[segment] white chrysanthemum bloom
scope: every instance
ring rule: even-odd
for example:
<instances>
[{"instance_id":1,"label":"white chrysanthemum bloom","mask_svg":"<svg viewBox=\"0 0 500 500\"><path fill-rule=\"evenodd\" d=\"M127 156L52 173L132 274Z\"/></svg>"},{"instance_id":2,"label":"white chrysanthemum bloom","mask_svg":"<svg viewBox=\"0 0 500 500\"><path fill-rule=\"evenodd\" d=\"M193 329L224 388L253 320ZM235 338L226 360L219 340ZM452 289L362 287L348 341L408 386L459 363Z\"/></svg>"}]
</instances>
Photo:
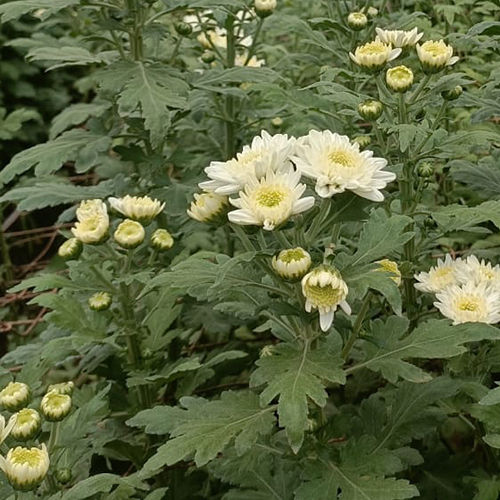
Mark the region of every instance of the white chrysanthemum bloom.
<instances>
[{"instance_id":1,"label":"white chrysanthemum bloom","mask_svg":"<svg viewBox=\"0 0 500 500\"><path fill-rule=\"evenodd\" d=\"M90 309L96 311L100 311L107 310L111 306L112 300L111 295L107 292L95 292L88 300L88 304Z\"/></svg>"},{"instance_id":2,"label":"white chrysanthemum bloom","mask_svg":"<svg viewBox=\"0 0 500 500\"><path fill-rule=\"evenodd\" d=\"M70 412L72 404L72 398L67 394L62 394L53 390L47 392L43 397L40 406L41 413L48 421L55 422L63 420Z\"/></svg>"},{"instance_id":3,"label":"white chrysanthemum bloom","mask_svg":"<svg viewBox=\"0 0 500 500\"><path fill-rule=\"evenodd\" d=\"M347 18L347 22L350 27L355 31L359 31L365 28L368 22L368 19L366 15L362 12L350 12Z\"/></svg>"},{"instance_id":4,"label":"white chrysanthemum bloom","mask_svg":"<svg viewBox=\"0 0 500 500\"><path fill-rule=\"evenodd\" d=\"M446 44L443 40L435 41L430 40L423 43L422 45L418 44L416 46L417 54L423 68L426 73L434 73L438 72L445 67L453 65L459 60L459 56L453 56L453 50L452 46Z\"/></svg>"},{"instance_id":5,"label":"white chrysanthemum bloom","mask_svg":"<svg viewBox=\"0 0 500 500\"><path fill-rule=\"evenodd\" d=\"M302 277L309 269L311 265L311 258L309 253L301 247L297 247L280 251L278 255L273 257L272 262L272 266L276 273L286 279L297 279Z\"/></svg>"},{"instance_id":6,"label":"white chrysanthemum bloom","mask_svg":"<svg viewBox=\"0 0 500 500\"><path fill-rule=\"evenodd\" d=\"M460 283L467 283L472 282L476 284L484 283L488 284L497 289L500 290L500 265L492 266L491 262L486 262L483 258L481 261L474 255L470 255L457 266L456 272L457 278Z\"/></svg>"},{"instance_id":7,"label":"white chrysanthemum bloom","mask_svg":"<svg viewBox=\"0 0 500 500\"><path fill-rule=\"evenodd\" d=\"M96 216L107 216L107 208L105 203L100 199L83 200L79 206L76 210L76 214L77 220L81 222L89 218Z\"/></svg>"},{"instance_id":8,"label":"white chrysanthemum bloom","mask_svg":"<svg viewBox=\"0 0 500 500\"><path fill-rule=\"evenodd\" d=\"M242 67L242 66L251 67L261 67L265 64L265 60L261 59L258 59L255 55L253 56L247 61L248 54L246 52L239 54L238 53L235 57L235 63L234 61L235 66Z\"/></svg>"},{"instance_id":9,"label":"white chrysanthemum bloom","mask_svg":"<svg viewBox=\"0 0 500 500\"><path fill-rule=\"evenodd\" d=\"M105 240L107 237L109 226L109 218L107 214L102 214L98 215L93 215L86 218L81 221L75 223L75 226L71 230L74 236L83 243L88 244L98 244Z\"/></svg>"},{"instance_id":10,"label":"white chrysanthemum bloom","mask_svg":"<svg viewBox=\"0 0 500 500\"><path fill-rule=\"evenodd\" d=\"M171 234L165 229L159 229L155 230L151 237L151 245L156 249L160 251L165 251L171 249L174 243L174 240Z\"/></svg>"},{"instance_id":11,"label":"white chrysanthemum bloom","mask_svg":"<svg viewBox=\"0 0 500 500\"><path fill-rule=\"evenodd\" d=\"M239 209L228 213L229 222L242 225L255 225L262 226L264 230L272 230L286 221L292 216L303 212L311 208L315 201L314 197L301 198L307 186L300 183L300 172L290 167L289 172L277 172L269 171L265 177L249 179L243 191L239 193L239 198L230 200L231 204Z\"/></svg>"},{"instance_id":12,"label":"white chrysanthemum bloom","mask_svg":"<svg viewBox=\"0 0 500 500\"><path fill-rule=\"evenodd\" d=\"M400 48L412 47L416 45L418 41L423 37L423 33L419 33L416 27L409 31L399 30L384 30L378 27L376 28L377 38L381 41L387 44L391 44L393 47Z\"/></svg>"},{"instance_id":13,"label":"white chrysanthemum bloom","mask_svg":"<svg viewBox=\"0 0 500 500\"><path fill-rule=\"evenodd\" d=\"M460 258L455 260L448 254L447 254L444 261L442 259L438 259L436 266L431 267L428 272L421 272L415 275L415 279L420 282L415 284L415 288L423 292L436 293L441 291L450 286L459 284L458 280L457 271L462 263Z\"/></svg>"},{"instance_id":14,"label":"white chrysanthemum bloom","mask_svg":"<svg viewBox=\"0 0 500 500\"><path fill-rule=\"evenodd\" d=\"M403 93L410 89L412 85L414 80L414 76L412 70L406 66L402 65L388 69L386 75L386 82L388 87L395 92L399 92Z\"/></svg>"},{"instance_id":15,"label":"white chrysanthemum bloom","mask_svg":"<svg viewBox=\"0 0 500 500\"><path fill-rule=\"evenodd\" d=\"M61 245L58 250L58 255L62 258L66 260L74 259L78 257L81 253L83 248L82 242L76 238L70 238Z\"/></svg>"},{"instance_id":16,"label":"white chrysanthemum bloom","mask_svg":"<svg viewBox=\"0 0 500 500\"><path fill-rule=\"evenodd\" d=\"M212 221L221 214L228 206L228 197L211 192L206 192L204 193L198 193L194 194L194 200L187 211L188 216L200 222L208 222Z\"/></svg>"},{"instance_id":17,"label":"white chrysanthemum bloom","mask_svg":"<svg viewBox=\"0 0 500 500\"><path fill-rule=\"evenodd\" d=\"M24 408L10 417L9 422L9 426L11 426L11 436L18 441L26 441L31 439L36 436L41 427L41 416L36 410L28 408Z\"/></svg>"},{"instance_id":18,"label":"white chrysanthemum bloom","mask_svg":"<svg viewBox=\"0 0 500 500\"><path fill-rule=\"evenodd\" d=\"M131 249L136 247L141 244L144 240L145 236L145 231L143 226L138 222L130 219L126 219L119 224L113 236L116 242L122 247L126 249Z\"/></svg>"},{"instance_id":19,"label":"white chrysanthemum bloom","mask_svg":"<svg viewBox=\"0 0 500 500\"><path fill-rule=\"evenodd\" d=\"M140 197L127 195L122 198L109 197L109 202L112 208L128 218L142 223L146 225L150 223L164 208L165 204L156 199L153 199L147 196Z\"/></svg>"},{"instance_id":20,"label":"white chrysanthemum bloom","mask_svg":"<svg viewBox=\"0 0 500 500\"><path fill-rule=\"evenodd\" d=\"M402 49L400 48L393 49L391 44L386 44L377 39L376 40L363 45L356 48L354 54L350 52L349 55L352 60L358 65L364 68L375 71L380 70L386 63L395 59L401 54Z\"/></svg>"},{"instance_id":21,"label":"white chrysanthemum bloom","mask_svg":"<svg viewBox=\"0 0 500 500\"><path fill-rule=\"evenodd\" d=\"M4 417L0 415L0 445L4 441L11 432L16 422L16 420L15 415L11 416L7 424L7 425Z\"/></svg>"},{"instance_id":22,"label":"white chrysanthemum bloom","mask_svg":"<svg viewBox=\"0 0 500 500\"><path fill-rule=\"evenodd\" d=\"M31 397L31 393L28 385L20 382L9 382L5 388L0 391L0 405L10 411L16 411L26 406L29 402Z\"/></svg>"},{"instance_id":23,"label":"white chrysanthemum bloom","mask_svg":"<svg viewBox=\"0 0 500 500\"><path fill-rule=\"evenodd\" d=\"M458 285L452 285L436 294L437 301L433 304L444 316L452 320L454 325L469 322L478 322L492 324L500 322L500 291L495 289L485 282L478 284L470 282L460 286Z\"/></svg>"},{"instance_id":24,"label":"white chrysanthemum bloom","mask_svg":"<svg viewBox=\"0 0 500 500\"><path fill-rule=\"evenodd\" d=\"M200 183L200 188L221 195L227 195L236 194L244 188L250 178L262 178L269 170L276 171L287 171L291 165L289 158L293 151L295 143L295 138L282 134L271 135L263 130L259 136L254 137L250 145L245 145L240 153L237 153L236 157L225 162L217 161L211 162L209 166L205 168L205 172L211 180Z\"/></svg>"},{"instance_id":25,"label":"white chrysanthemum bloom","mask_svg":"<svg viewBox=\"0 0 500 500\"><path fill-rule=\"evenodd\" d=\"M277 0L254 0L254 7L256 12L259 17L266 17L271 14L276 8L277 4Z\"/></svg>"},{"instance_id":26,"label":"white chrysanthemum bloom","mask_svg":"<svg viewBox=\"0 0 500 500\"><path fill-rule=\"evenodd\" d=\"M396 284L398 287L401 283L401 273L396 262L392 261L388 259L384 259L375 262L380 266L378 270L382 271L386 271L394 275L390 277Z\"/></svg>"},{"instance_id":27,"label":"white chrysanthemum bloom","mask_svg":"<svg viewBox=\"0 0 500 500\"><path fill-rule=\"evenodd\" d=\"M380 190L397 177L394 173L382 170L387 164L387 160L373 156L373 152L369 150L360 151L359 145L351 143L348 137L327 131L320 132L313 130L298 143L296 154L292 159L304 176L317 180L315 190L322 198L327 198L339 193L349 190L362 197L379 202L385 198Z\"/></svg>"},{"instance_id":28,"label":"white chrysanthemum bloom","mask_svg":"<svg viewBox=\"0 0 500 500\"><path fill-rule=\"evenodd\" d=\"M39 485L44 479L49 469L50 462L47 450L45 444L41 444L41 448L34 447L30 448L18 447L9 450L5 458L0 455L0 467L3 471L12 487L17 490L28 491L33 489Z\"/></svg>"},{"instance_id":29,"label":"white chrysanthemum bloom","mask_svg":"<svg viewBox=\"0 0 500 500\"><path fill-rule=\"evenodd\" d=\"M334 314L338 306L342 308L346 314L351 314L351 309L349 305L345 300L348 294L348 288L337 269L331 266L321 265L310 272L303 277L301 283L303 296L306 298L305 308L308 313L313 309L318 309L320 317L320 326L322 331L327 331L333 322Z\"/></svg>"},{"instance_id":30,"label":"white chrysanthemum bloom","mask_svg":"<svg viewBox=\"0 0 500 500\"><path fill-rule=\"evenodd\" d=\"M72 381L66 381L68 382L63 382L49 385L47 392L54 391L60 394L72 395L74 390L74 382Z\"/></svg>"}]
</instances>

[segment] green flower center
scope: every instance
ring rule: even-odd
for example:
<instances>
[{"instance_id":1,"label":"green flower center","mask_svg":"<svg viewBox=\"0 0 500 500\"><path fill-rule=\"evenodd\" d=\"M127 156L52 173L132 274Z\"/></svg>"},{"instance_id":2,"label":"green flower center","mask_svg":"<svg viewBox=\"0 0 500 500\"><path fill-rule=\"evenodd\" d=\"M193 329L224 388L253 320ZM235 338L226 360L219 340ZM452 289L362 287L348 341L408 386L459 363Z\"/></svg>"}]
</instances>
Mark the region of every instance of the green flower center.
<instances>
[{"instance_id":1,"label":"green flower center","mask_svg":"<svg viewBox=\"0 0 500 500\"><path fill-rule=\"evenodd\" d=\"M11 383L2 391L3 395L10 396L14 396L21 392L22 390L22 385L18 383Z\"/></svg>"},{"instance_id":2,"label":"green flower center","mask_svg":"<svg viewBox=\"0 0 500 500\"><path fill-rule=\"evenodd\" d=\"M270 208L275 207L279 205L285 198L286 194L284 191L269 187L265 187L260 189L256 196L256 200L258 204Z\"/></svg>"},{"instance_id":3,"label":"green flower center","mask_svg":"<svg viewBox=\"0 0 500 500\"><path fill-rule=\"evenodd\" d=\"M321 287L318 285L313 286L307 285L307 298L314 304L321 307L328 307L337 304L344 299L343 293L341 289L333 288L330 286Z\"/></svg>"},{"instance_id":4,"label":"green flower center","mask_svg":"<svg viewBox=\"0 0 500 500\"><path fill-rule=\"evenodd\" d=\"M446 47L441 44L435 42L433 43L428 43L424 45L424 48L426 52L430 53L433 57L437 57L445 54L446 52Z\"/></svg>"},{"instance_id":5,"label":"green flower center","mask_svg":"<svg viewBox=\"0 0 500 500\"><path fill-rule=\"evenodd\" d=\"M279 258L282 262L286 263L290 263L294 261L299 261L306 257L303 250L298 248L296 249L291 249L286 251L281 254Z\"/></svg>"},{"instance_id":6,"label":"green flower center","mask_svg":"<svg viewBox=\"0 0 500 500\"><path fill-rule=\"evenodd\" d=\"M68 396L60 394L54 393L47 395L47 400L46 402L47 406L51 408L51 409L58 410L59 409L66 404L68 397Z\"/></svg>"},{"instance_id":7,"label":"green flower center","mask_svg":"<svg viewBox=\"0 0 500 500\"><path fill-rule=\"evenodd\" d=\"M23 409L18 413L16 421L16 425L20 426L34 422L34 421L36 417L33 411L29 409Z\"/></svg>"},{"instance_id":8,"label":"green flower center","mask_svg":"<svg viewBox=\"0 0 500 500\"><path fill-rule=\"evenodd\" d=\"M398 67L390 70L390 76L393 78L397 80L407 80L412 78L412 76L411 71L407 68L402 67Z\"/></svg>"},{"instance_id":9,"label":"green flower center","mask_svg":"<svg viewBox=\"0 0 500 500\"><path fill-rule=\"evenodd\" d=\"M35 448L30 449L24 448L16 448L12 453L11 457L11 461L16 464L25 465L27 464L31 467L39 467L41 460L41 453L39 449Z\"/></svg>"}]
</instances>

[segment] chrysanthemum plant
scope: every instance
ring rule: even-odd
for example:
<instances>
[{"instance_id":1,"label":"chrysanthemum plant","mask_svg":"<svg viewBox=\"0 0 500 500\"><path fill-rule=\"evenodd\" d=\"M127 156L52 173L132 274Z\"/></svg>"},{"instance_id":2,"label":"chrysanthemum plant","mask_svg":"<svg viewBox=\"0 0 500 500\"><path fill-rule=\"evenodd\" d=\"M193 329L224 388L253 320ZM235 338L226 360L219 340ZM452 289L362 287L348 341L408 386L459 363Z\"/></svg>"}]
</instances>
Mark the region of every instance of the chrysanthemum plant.
<instances>
[{"instance_id":1,"label":"chrysanthemum plant","mask_svg":"<svg viewBox=\"0 0 500 500\"><path fill-rule=\"evenodd\" d=\"M54 120L49 142L17 154L0 175L4 184L34 168L35 179L14 186L1 200L17 202L22 211L69 203L59 221L73 221L49 270L24 281L10 291L34 290L32 302L47 312L38 337L10 352L3 360L5 382L28 383L36 395L52 380L75 380L75 411L68 395L49 388L40 405L49 445L32 452L43 457L28 487L53 500L93 498L196 499L393 500L411 498L495 499L499 492L500 398L494 375L499 366L500 272L497 255L500 201L493 163L500 137L491 118L495 76L480 90L487 77L474 61L474 49L493 59L495 21L482 20L489 7L462 13L462 35L450 35L436 20L442 14L449 24L451 12L421 2L424 13L409 16L386 2L328 2L222 1L104 1L52 0L35 6L44 22L74 23L73 38L45 47L38 38L29 43L28 59L89 68L78 89L96 97L70 106ZM12 464L22 453L12 448L0 462L6 499L20 483ZM0 5L4 22L36 10L32 2L16 1ZM71 171L92 173L92 184L77 187L64 178Z\"/></svg>"}]
</instances>

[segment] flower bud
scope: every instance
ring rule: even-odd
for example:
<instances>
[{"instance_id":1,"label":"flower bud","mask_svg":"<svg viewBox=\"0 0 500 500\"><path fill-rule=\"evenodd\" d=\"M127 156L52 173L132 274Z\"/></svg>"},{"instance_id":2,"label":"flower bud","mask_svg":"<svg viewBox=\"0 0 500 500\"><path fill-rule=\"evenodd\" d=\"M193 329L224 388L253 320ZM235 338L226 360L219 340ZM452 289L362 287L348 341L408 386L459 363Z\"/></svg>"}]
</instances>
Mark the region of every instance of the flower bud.
<instances>
[{"instance_id":1,"label":"flower bud","mask_svg":"<svg viewBox=\"0 0 500 500\"><path fill-rule=\"evenodd\" d=\"M269 357L273 356L275 350L275 346L272 344L270 344L265 346L260 350L259 357L261 358L265 357Z\"/></svg>"},{"instance_id":2,"label":"flower bud","mask_svg":"<svg viewBox=\"0 0 500 500\"><path fill-rule=\"evenodd\" d=\"M271 125L272 123L273 127L280 128L283 124L283 119L280 117L276 117L271 120Z\"/></svg>"},{"instance_id":3,"label":"flower bud","mask_svg":"<svg viewBox=\"0 0 500 500\"><path fill-rule=\"evenodd\" d=\"M418 167L418 173L421 177L426 178L427 178L431 177L434 173L434 169L433 165L429 162L422 162Z\"/></svg>"},{"instance_id":4,"label":"flower bud","mask_svg":"<svg viewBox=\"0 0 500 500\"><path fill-rule=\"evenodd\" d=\"M392 273L391 279L395 282L398 287L401 283L401 273L396 262L392 261L388 259L384 259L375 262L380 266L378 270L382 271L386 271Z\"/></svg>"},{"instance_id":5,"label":"flower bud","mask_svg":"<svg viewBox=\"0 0 500 500\"><path fill-rule=\"evenodd\" d=\"M425 42L421 45L417 44L416 47L418 57L425 73L429 74L436 73L440 71L447 66L451 66L457 62L459 58L457 56L453 56L453 48L445 43L443 40L435 41L430 40Z\"/></svg>"},{"instance_id":6,"label":"flower bud","mask_svg":"<svg viewBox=\"0 0 500 500\"><path fill-rule=\"evenodd\" d=\"M130 219L137 221L147 226L164 208L165 204L156 199L153 199L147 196L140 197L127 195L124 198L118 198L110 197L108 201L113 209Z\"/></svg>"},{"instance_id":7,"label":"flower bud","mask_svg":"<svg viewBox=\"0 0 500 500\"><path fill-rule=\"evenodd\" d=\"M362 12L352 12L348 15L347 22L349 26L349 27L355 31L359 31L365 28L367 24L368 20L366 15Z\"/></svg>"},{"instance_id":8,"label":"flower bud","mask_svg":"<svg viewBox=\"0 0 500 500\"><path fill-rule=\"evenodd\" d=\"M45 478L49 468L50 462L47 450L45 444L41 444L41 448L34 447L30 448L18 447L9 450L6 457L0 457L0 467L3 471L12 487L17 490L28 491L35 489Z\"/></svg>"},{"instance_id":9,"label":"flower bud","mask_svg":"<svg viewBox=\"0 0 500 500\"><path fill-rule=\"evenodd\" d=\"M272 266L278 275L286 279L297 279L302 277L307 272L311 265L311 259L310 254L301 247L300 247L283 250L276 256L273 257L272 262Z\"/></svg>"},{"instance_id":10,"label":"flower bud","mask_svg":"<svg viewBox=\"0 0 500 500\"><path fill-rule=\"evenodd\" d=\"M40 406L41 412L45 419L51 422L57 422L63 420L70 412L72 404L71 396L65 394L61 394L55 391L49 391L43 396Z\"/></svg>"},{"instance_id":11,"label":"flower bud","mask_svg":"<svg viewBox=\"0 0 500 500\"><path fill-rule=\"evenodd\" d=\"M378 38L376 40L357 47L354 53L349 53L351 60L358 65L370 72L375 73L381 70L386 64L400 55L403 49L399 48L393 49L391 44L382 43Z\"/></svg>"},{"instance_id":12,"label":"flower bud","mask_svg":"<svg viewBox=\"0 0 500 500\"><path fill-rule=\"evenodd\" d=\"M215 59L215 55L212 51L208 51L208 49L206 52L205 50L201 56L202 63L203 62L207 64L208 64L212 63Z\"/></svg>"},{"instance_id":13,"label":"flower bud","mask_svg":"<svg viewBox=\"0 0 500 500\"><path fill-rule=\"evenodd\" d=\"M369 18L373 18L377 16L379 11L378 10L377 8L370 6L367 10L367 15Z\"/></svg>"},{"instance_id":14,"label":"flower bud","mask_svg":"<svg viewBox=\"0 0 500 500\"><path fill-rule=\"evenodd\" d=\"M194 199L186 213L192 218L200 222L211 222L222 213L228 204L228 197L209 192L198 194L194 194Z\"/></svg>"},{"instance_id":15,"label":"flower bud","mask_svg":"<svg viewBox=\"0 0 500 500\"><path fill-rule=\"evenodd\" d=\"M358 112L361 117L369 121L374 121L378 119L381 115L383 110L383 105L380 101L376 100L366 100L358 105Z\"/></svg>"},{"instance_id":16,"label":"flower bud","mask_svg":"<svg viewBox=\"0 0 500 500\"><path fill-rule=\"evenodd\" d=\"M174 26L175 30L179 35L184 36L188 36L191 34L193 30L192 26L188 23L184 22L176 22Z\"/></svg>"},{"instance_id":17,"label":"flower bud","mask_svg":"<svg viewBox=\"0 0 500 500\"><path fill-rule=\"evenodd\" d=\"M82 251L83 247L82 242L76 238L70 238L61 245L58 250L58 255L65 260L69 260L78 258Z\"/></svg>"},{"instance_id":18,"label":"flower bud","mask_svg":"<svg viewBox=\"0 0 500 500\"><path fill-rule=\"evenodd\" d=\"M371 143L371 139L370 136L366 135L361 135L363 136L357 136L353 139L353 143L354 143L358 144L361 149L365 148Z\"/></svg>"},{"instance_id":19,"label":"flower bud","mask_svg":"<svg viewBox=\"0 0 500 500\"><path fill-rule=\"evenodd\" d=\"M156 249L160 251L165 251L171 249L174 243L174 240L170 233L165 229L158 229L151 235L151 245Z\"/></svg>"},{"instance_id":20,"label":"flower bud","mask_svg":"<svg viewBox=\"0 0 500 500\"><path fill-rule=\"evenodd\" d=\"M322 331L328 331L333 321L334 313L339 305L346 314L351 314L351 309L345 300L348 293L348 288L341 276L340 272L332 266L322 265L314 269L303 277L301 283L303 296L306 298L305 308L308 313L313 309L318 309L320 317L320 326Z\"/></svg>"},{"instance_id":21,"label":"flower bud","mask_svg":"<svg viewBox=\"0 0 500 500\"><path fill-rule=\"evenodd\" d=\"M57 480L60 484L66 484L70 482L72 478L72 472L70 468L60 468L55 471L55 476Z\"/></svg>"},{"instance_id":22,"label":"flower bud","mask_svg":"<svg viewBox=\"0 0 500 500\"><path fill-rule=\"evenodd\" d=\"M0 393L0 405L10 411L16 411L26 406L29 402L31 398L30 390L28 385L20 382L10 382Z\"/></svg>"},{"instance_id":23,"label":"flower bud","mask_svg":"<svg viewBox=\"0 0 500 500\"><path fill-rule=\"evenodd\" d=\"M74 390L74 383L71 381L67 381L69 382L65 382L49 385L47 392L54 391L60 394L72 395Z\"/></svg>"},{"instance_id":24,"label":"flower bud","mask_svg":"<svg viewBox=\"0 0 500 500\"><path fill-rule=\"evenodd\" d=\"M388 87L392 90L396 92L406 92L410 88L413 83L414 77L413 73L410 68L403 65L401 65L388 69L386 75L386 80Z\"/></svg>"},{"instance_id":25,"label":"flower bud","mask_svg":"<svg viewBox=\"0 0 500 500\"><path fill-rule=\"evenodd\" d=\"M452 89L441 92L441 96L442 96L444 100L451 101L458 99L462 94L463 90L462 86L458 85Z\"/></svg>"},{"instance_id":26,"label":"flower bud","mask_svg":"<svg viewBox=\"0 0 500 500\"><path fill-rule=\"evenodd\" d=\"M256 13L259 17L264 18L272 14L275 9L277 5L277 0L255 0L254 6Z\"/></svg>"},{"instance_id":27,"label":"flower bud","mask_svg":"<svg viewBox=\"0 0 500 500\"><path fill-rule=\"evenodd\" d=\"M10 417L9 424L12 422L12 429L10 435L15 439L19 441L27 441L34 438L38 433L41 427L41 419L40 415L36 410L28 408L24 408Z\"/></svg>"},{"instance_id":28,"label":"flower bud","mask_svg":"<svg viewBox=\"0 0 500 500\"><path fill-rule=\"evenodd\" d=\"M114 238L117 243L122 247L126 249L131 249L136 247L141 244L144 240L145 236L145 231L143 226L138 222L129 219L125 219L125 221L121 222L118 226L114 234Z\"/></svg>"},{"instance_id":29,"label":"flower bud","mask_svg":"<svg viewBox=\"0 0 500 500\"><path fill-rule=\"evenodd\" d=\"M96 311L100 311L107 310L111 306L112 300L111 295L107 292L95 292L88 300L88 304L90 309ZM59 393L65 394L64 392L55 391ZM49 390L50 392L50 387Z\"/></svg>"}]
</instances>

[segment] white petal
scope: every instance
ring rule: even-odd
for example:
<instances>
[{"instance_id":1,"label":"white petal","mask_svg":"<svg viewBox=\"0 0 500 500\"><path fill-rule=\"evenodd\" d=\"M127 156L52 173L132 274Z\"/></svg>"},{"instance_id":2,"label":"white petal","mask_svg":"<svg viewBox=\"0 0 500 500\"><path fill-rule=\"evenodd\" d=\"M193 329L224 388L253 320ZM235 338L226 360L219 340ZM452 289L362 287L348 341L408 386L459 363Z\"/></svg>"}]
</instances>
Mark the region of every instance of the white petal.
<instances>
[{"instance_id":1,"label":"white petal","mask_svg":"<svg viewBox=\"0 0 500 500\"><path fill-rule=\"evenodd\" d=\"M320 313L320 327L323 332L324 332L328 331L333 322L334 316L334 312L335 311L331 310L327 313Z\"/></svg>"}]
</instances>

